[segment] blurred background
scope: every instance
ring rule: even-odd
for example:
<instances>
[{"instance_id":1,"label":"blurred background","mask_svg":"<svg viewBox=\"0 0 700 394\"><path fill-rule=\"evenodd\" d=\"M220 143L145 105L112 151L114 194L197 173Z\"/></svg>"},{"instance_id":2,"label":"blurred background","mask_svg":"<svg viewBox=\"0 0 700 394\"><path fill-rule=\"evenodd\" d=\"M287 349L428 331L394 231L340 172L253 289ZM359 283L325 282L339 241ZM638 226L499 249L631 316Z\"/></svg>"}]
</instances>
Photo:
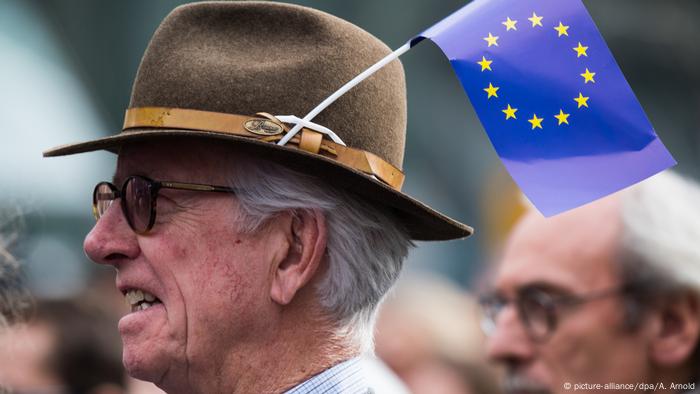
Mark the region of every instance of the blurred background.
<instances>
[{"instance_id":1,"label":"blurred background","mask_svg":"<svg viewBox=\"0 0 700 394\"><path fill-rule=\"evenodd\" d=\"M91 194L94 183L111 178L116 157L104 151L60 158L41 159L41 152L49 147L108 135L120 130L139 60L153 32L169 10L186 1L166 0L130 0L108 1L80 0L0 0L0 185L0 209L23 213L22 234L13 245L13 252L25 265L30 288L40 300L60 300L88 293L115 296L111 271L89 263L82 251L82 239L92 226ZM466 240L418 245L409 258L406 278L422 277L426 272L444 287L462 295L478 286L478 279L498 250L499 244L524 207L518 191L499 160L446 59L437 47L426 41L401 57L406 71L409 113L404 191L441 211L477 228L475 235ZM696 0L583 0L589 10L660 137L678 161L677 171L698 178L700 174L700 46L696 45L700 34L700 3ZM302 0L294 2L324 10L362 27L396 49L408 39L465 4L463 0Z\"/></svg>"}]
</instances>

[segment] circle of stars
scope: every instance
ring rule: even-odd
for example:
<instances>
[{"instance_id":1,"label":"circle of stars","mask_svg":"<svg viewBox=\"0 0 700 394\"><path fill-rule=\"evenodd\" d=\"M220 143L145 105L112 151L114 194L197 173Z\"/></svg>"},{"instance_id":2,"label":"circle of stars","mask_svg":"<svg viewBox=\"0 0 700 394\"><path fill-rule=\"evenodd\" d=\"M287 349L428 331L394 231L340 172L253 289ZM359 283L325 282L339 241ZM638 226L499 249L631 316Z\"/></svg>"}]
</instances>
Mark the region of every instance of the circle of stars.
<instances>
[{"instance_id":1,"label":"circle of stars","mask_svg":"<svg viewBox=\"0 0 700 394\"><path fill-rule=\"evenodd\" d=\"M526 120L530 125L532 130L538 129L543 130L543 122L545 122L545 118L533 113L531 118ZM558 113L553 115L556 121L557 126L569 125L569 119L571 115L560 108ZM590 84L595 84L595 79L596 73L586 67L580 75L584 85ZM501 111L504 115L506 121L513 119L517 120L517 114L518 108L512 107L510 103L506 103L506 105ZM560 20L557 25L553 26L558 38L569 37L569 32L570 26L566 25ZM531 24L530 28L544 28L543 20L546 19L534 12L527 19ZM589 47L584 45L579 40L576 46L572 48L576 55L577 59L582 57L587 58ZM518 21L507 16L505 20L501 23L505 28L506 33L518 30ZM576 103L578 109L589 108L589 102L590 97L585 96L579 91L578 96L573 98ZM480 60L476 62L481 68L481 72L493 71L492 66L493 60L482 56ZM487 96L487 100L494 98L499 98L498 92L500 87L494 86L490 81L488 86L483 89ZM498 47L498 41L500 37L489 32L487 36L483 38L487 44L487 49L493 46Z\"/></svg>"}]
</instances>

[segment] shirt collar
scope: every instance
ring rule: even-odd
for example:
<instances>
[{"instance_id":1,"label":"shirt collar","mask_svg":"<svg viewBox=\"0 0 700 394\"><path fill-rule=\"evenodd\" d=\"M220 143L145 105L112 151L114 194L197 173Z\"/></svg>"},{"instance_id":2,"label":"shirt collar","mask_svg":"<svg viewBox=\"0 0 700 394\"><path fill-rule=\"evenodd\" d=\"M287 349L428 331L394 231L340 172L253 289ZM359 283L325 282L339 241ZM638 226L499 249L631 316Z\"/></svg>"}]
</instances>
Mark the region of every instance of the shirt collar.
<instances>
[{"instance_id":1,"label":"shirt collar","mask_svg":"<svg viewBox=\"0 0 700 394\"><path fill-rule=\"evenodd\" d=\"M367 385L364 377L362 373L361 357L356 357L338 364L316 375L286 392L284 394L331 394L353 392L360 390Z\"/></svg>"}]
</instances>

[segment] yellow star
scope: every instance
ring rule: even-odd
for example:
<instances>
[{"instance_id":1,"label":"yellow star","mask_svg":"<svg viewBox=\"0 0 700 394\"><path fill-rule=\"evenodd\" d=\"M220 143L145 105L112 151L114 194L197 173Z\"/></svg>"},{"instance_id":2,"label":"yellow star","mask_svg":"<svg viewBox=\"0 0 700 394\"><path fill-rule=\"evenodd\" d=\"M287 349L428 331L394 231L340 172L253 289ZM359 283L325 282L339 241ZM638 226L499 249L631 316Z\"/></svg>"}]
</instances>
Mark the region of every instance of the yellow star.
<instances>
[{"instance_id":1,"label":"yellow star","mask_svg":"<svg viewBox=\"0 0 700 394\"><path fill-rule=\"evenodd\" d=\"M568 125L569 124L568 120L569 114L564 113L562 109L560 109L560 113L558 115L554 115L554 116L558 121L558 125L560 125L564 123Z\"/></svg>"},{"instance_id":2,"label":"yellow star","mask_svg":"<svg viewBox=\"0 0 700 394\"><path fill-rule=\"evenodd\" d=\"M574 102L575 100L578 104L578 108L585 107L589 108L588 107L587 101L589 100L589 97L584 97L580 92L578 98L574 98Z\"/></svg>"},{"instance_id":3,"label":"yellow star","mask_svg":"<svg viewBox=\"0 0 700 394\"><path fill-rule=\"evenodd\" d=\"M528 20L532 22L532 27L538 26L543 27L541 20L544 18L540 16L537 16L535 12L533 12L532 17L528 18Z\"/></svg>"},{"instance_id":4,"label":"yellow star","mask_svg":"<svg viewBox=\"0 0 700 394\"><path fill-rule=\"evenodd\" d=\"M590 71L586 68L585 72L581 74L580 74L584 79L584 83L592 82L595 83L595 80L592 78L597 74L595 73Z\"/></svg>"},{"instance_id":5,"label":"yellow star","mask_svg":"<svg viewBox=\"0 0 700 394\"><path fill-rule=\"evenodd\" d=\"M560 37L563 35L569 36L568 35L567 29L568 30L570 26L567 26L563 25L561 21L560 21L558 26L553 28L558 32L558 37Z\"/></svg>"},{"instance_id":6,"label":"yellow star","mask_svg":"<svg viewBox=\"0 0 700 394\"><path fill-rule=\"evenodd\" d=\"M506 116L506 120L511 119L509 118L517 119L515 115L516 111L518 110L517 108L513 108L508 104L506 109L503 109L502 112L504 112Z\"/></svg>"},{"instance_id":7,"label":"yellow star","mask_svg":"<svg viewBox=\"0 0 700 394\"><path fill-rule=\"evenodd\" d=\"M533 118L528 120L532 125L532 130L536 129L534 128L538 128L542 129L541 122L542 124L543 118L539 118L535 115L537 114L533 114Z\"/></svg>"},{"instance_id":8,"label":"yellow star","mask_svg":"<svg viewBox=\"0 0 700 394\"><path fill-rule=\"evenodd\" d=\"M579 42L578 41L578 46L572 49L577 52L577 58L582 56L586 56L587 58L587 54L586 52L588 48L587 46L581 46L583 45Z\"/></svg>"},{"instance_id":9,"label":"yellow star","mask_svg":"<svg viewBox=\"0 0 700 394\"><path fill-rule=\"evenodd\" d=\"M490 83L489 82L489 87L483 89L488 95L487 99L489 99L492 97L498 97L496 92L500 89L499 87L495 87Z\"/></svg>"},{"instance_id":10,"label":"yellow star","mask_svg":"<svg viewBox=\"0 0 700 394\"><path fill-rule=\"evenodd\" d=\"M497 41L499 37L497 36L493 36L489 31L488 37L484 37L484 40L486 40L488 44L488 47L493 46L493 45L498 46L498 45Z\"/></svg>"},{"instance_id":11,"label":"yellow star","mask_svg":"<svg viewBox=\"0 0 700 394\"><path fill-rule=\"evenodd\" d=\"M513 30L517 30L516 23L517 25L517 20L512 20L508 17L507 16L507 20L501 23L505 26L506 26L507 31Z\"/></svg>"},{"instance_id":12,"label":"yellow star","mask_svg":"<svg viewBox=\"0 0 700 394\"><path fill-rule=\"evenodd\" d=\"M490 66L493 61L492 60L488 60L483 56L482 55L482 60L476 63L479 64L481 66L481 70L482 72L486 70L492 71L491 67Z\"/></svg>"}]
</instances>

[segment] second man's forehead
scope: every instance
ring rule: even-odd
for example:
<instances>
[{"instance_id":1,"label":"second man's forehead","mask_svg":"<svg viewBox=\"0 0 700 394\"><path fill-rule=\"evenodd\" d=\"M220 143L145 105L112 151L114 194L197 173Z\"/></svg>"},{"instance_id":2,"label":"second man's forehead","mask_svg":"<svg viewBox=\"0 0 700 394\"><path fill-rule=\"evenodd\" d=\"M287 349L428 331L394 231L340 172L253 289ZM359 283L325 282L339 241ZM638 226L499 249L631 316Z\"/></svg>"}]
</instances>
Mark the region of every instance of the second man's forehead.
<instances>
[{"instance_id":1,"label":"second man's forehead","mask_svg":"<svg viewBox=\"0 0 700 394\"><path fill-rule=\"evenodd\" d=\"M525 281L517 283L497 283L484 293L489 294L497 294L501 296L510 297L520 296L535 291L543 292L554 295L567 295L576 293L576 289L566 282L560 282L556 280L542 278L544 279L534 279L530 281Z\"/></svg>"}]
</instances>

